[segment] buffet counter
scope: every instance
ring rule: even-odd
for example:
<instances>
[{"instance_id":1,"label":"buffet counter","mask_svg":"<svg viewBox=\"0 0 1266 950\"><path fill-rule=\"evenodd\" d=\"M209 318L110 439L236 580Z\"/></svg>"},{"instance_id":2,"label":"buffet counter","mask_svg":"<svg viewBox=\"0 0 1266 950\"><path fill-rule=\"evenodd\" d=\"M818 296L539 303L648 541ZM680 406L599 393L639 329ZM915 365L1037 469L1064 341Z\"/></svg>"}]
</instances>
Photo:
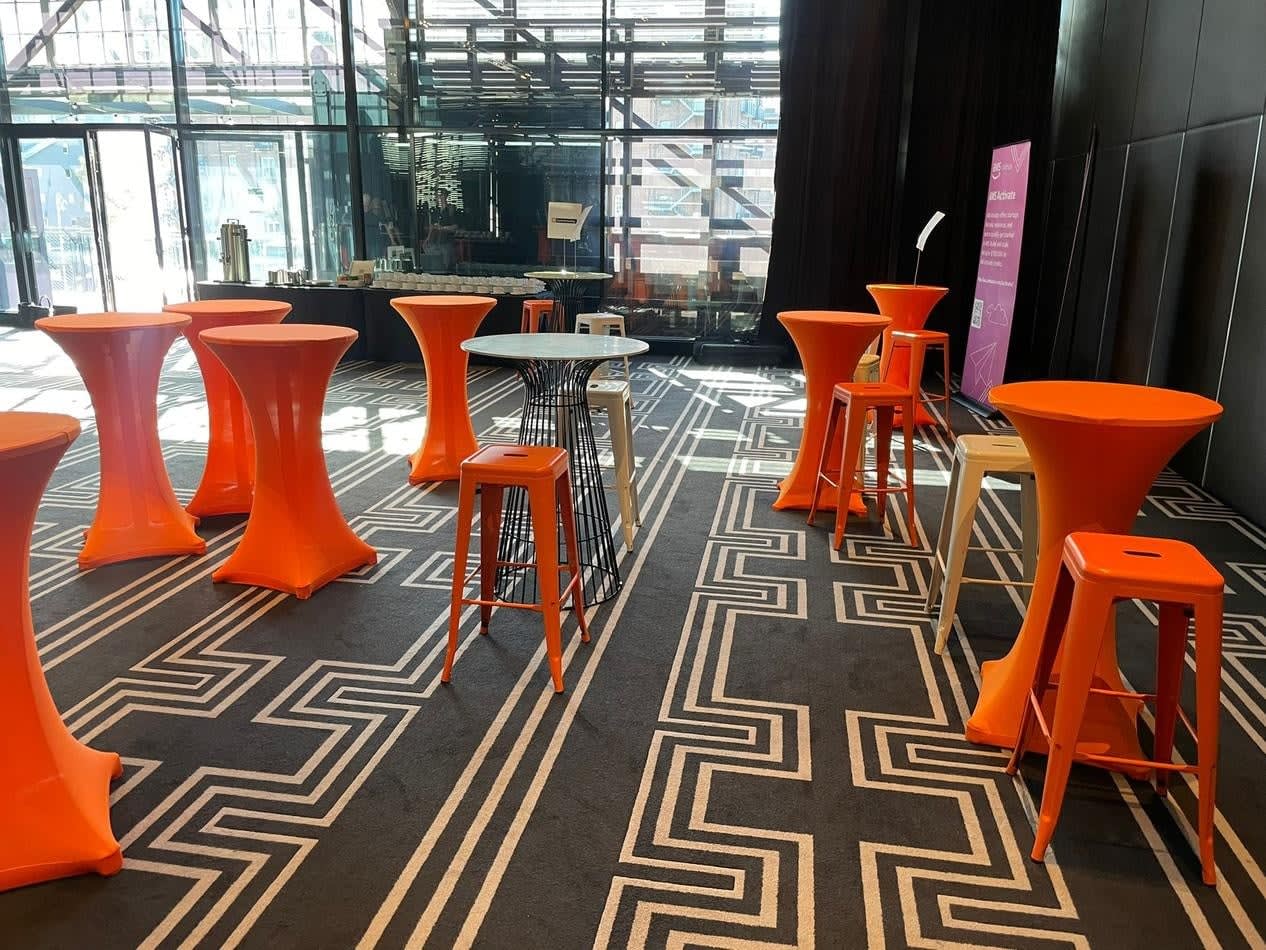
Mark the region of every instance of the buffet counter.
<instances>
[{"instance_id":1,"label":"buffet counter","mask_svg":"<svg viewBox=\"0 0 1266 950\"><path fill-rule=\"evenodd\" d=\"M415 295L418 291L375 288L352 288L332 286L276 286L260 283L235 283L216 281L202 281L197 284L197 299L251 298L283 301L293 306L289 321L349 327L361 334L344 358L389 362L421 363L421 354L412 332L389 302L392 298ZM482 295L495 297L497 304L480 325L477 336L518 332L523 301L534 298L518 295Z\"/></svg>"}]
</instances>

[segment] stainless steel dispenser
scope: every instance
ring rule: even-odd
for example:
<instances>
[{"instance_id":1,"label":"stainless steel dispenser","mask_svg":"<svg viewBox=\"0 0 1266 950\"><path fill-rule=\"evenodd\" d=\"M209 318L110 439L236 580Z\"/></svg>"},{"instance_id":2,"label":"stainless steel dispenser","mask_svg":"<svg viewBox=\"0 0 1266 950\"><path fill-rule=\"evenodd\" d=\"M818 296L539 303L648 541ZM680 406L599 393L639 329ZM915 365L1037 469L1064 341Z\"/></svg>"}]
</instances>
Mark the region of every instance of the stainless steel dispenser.
<instances>
[{"instance_id":1,"label":"stainless steel dispenser","mask_svg":"<svg viewBox=\"0 0 1266 950\"><path fill-rule=\"evenodd\" d=\"M234 282L250 282L249 239L246 227L236 219L228 219L221 226L220 232L221 252L221 262L223 266L223 280Z\"/></svg>"}]
</instances>

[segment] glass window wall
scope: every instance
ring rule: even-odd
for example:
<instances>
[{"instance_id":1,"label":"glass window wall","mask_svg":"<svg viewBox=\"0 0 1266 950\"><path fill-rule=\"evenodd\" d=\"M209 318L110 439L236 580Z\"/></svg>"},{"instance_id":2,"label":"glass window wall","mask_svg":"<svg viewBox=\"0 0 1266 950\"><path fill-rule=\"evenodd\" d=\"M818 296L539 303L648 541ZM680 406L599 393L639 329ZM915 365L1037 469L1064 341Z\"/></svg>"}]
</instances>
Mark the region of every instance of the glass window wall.
<instances>
[{"instance_id":1,"label":"glass window wall","mask_svg":"<svg viewBox=\"0 0 1266 950\"><path fill-rule=\"evenodd\" d=\"M599 135L485 135L418 132L406 135L373 132L362 137L361 165L367 254L373 259L405 258L418 272L521 276L524 271L561 263L563 248L546 238L546 208L549 201L577 202L594 208L580 241L566 250L571 266L598 267L601 252L598 220L601 141Z\"/></svg>"},{"instance_id":2,"label":"glass window wall","mask_svg":"<svg viewBox=\"0 0 1266 950\"><path fill-rule=\"evenodd\" d=\"M400 259L418 270L509 273L562 263L564 248L544 237L548 201L573 201L594 206L580 243L566 248L568 263L613 272L606 304L632 315L632 332L681 336L741 336L752 329L763 292L773 200L773 166L778 120L779 0L351 0L348 6L325 0L1 0L0 130L41 187L20 176L33 196L11 231L36 235L36 273L32 280L64 300L141 302L148 272L159 271L162 297L182 296L190 278L220 278L219 225L236 218L250 229L252 277L264 281L269 270L307 268L314 279L334 279L355 257ZM0 245L1 274L11 295L30 296L31 288L14 286L13 248ZM88 126L80 139L48 139L54 122ZM115 253L118 234L143 232L133 254ZM47 163L60 154L73 166L64 169L56 192Z\"/></svg>"},{"instance_id":3,"label":"glass window wall","mask_svg":"<svg viewBox=\"0 0 1266 950\"><path fill-rule=\"evenodd\" d=\"M14 122L100 123L150 121L172 123L176 118L171 59L171 41L166 3L155 0L0 0L0 35L3 39L3 64L0 81L7 85Z\"/></svg>"}]
</instances>

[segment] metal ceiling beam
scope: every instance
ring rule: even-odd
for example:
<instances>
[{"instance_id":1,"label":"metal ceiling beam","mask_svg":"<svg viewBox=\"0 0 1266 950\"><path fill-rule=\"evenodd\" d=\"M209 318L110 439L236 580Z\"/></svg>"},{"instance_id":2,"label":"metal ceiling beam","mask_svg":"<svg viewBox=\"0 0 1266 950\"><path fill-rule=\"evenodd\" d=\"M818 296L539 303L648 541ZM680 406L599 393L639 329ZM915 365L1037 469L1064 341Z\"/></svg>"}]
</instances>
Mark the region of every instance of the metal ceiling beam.
<instances>
[{"instance_id":1,"label":"metal ceiling beam","mask_svg":"<svg viewBox=\"0 0 1266 950\"><path fill-rule=\"evenodd\" d=\"M39 53L45 49L55 34L72 19L84 0L62 0L58 7L51 13L39 30L14 56L7 64L6 68L10 72L24 69Z\"/></svg>"}]
</instances>

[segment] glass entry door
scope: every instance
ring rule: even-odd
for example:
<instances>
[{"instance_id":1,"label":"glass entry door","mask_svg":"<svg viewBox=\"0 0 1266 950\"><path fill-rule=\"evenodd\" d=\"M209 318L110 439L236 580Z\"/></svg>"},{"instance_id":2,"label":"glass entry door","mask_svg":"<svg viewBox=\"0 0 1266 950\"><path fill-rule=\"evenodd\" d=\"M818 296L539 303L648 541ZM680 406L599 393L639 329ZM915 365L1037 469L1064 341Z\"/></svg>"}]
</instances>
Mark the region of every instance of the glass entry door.
<instances>
[{"instance_id":1,"label":"glass entry door","mask_svg":"<svg viewBox=\"0 0 1266 950\"><path fill-rule=\"evenodd\" d=\"M90 134L95 148L103 237L113 308L123 311L152 311L190 297L180 208L178 167L173 139L164 133L139 130L102 130Z\"/></svg>"},{"instance_id":2,"label":"glass entry door","mask_svg":"<svg viewBox=\"0 0 1266 950\"><path fill-rule=\"evenodd\" d=\"M18 142L19 176L24 195L25 221L19 222L17 230L31 263L34 286L33 302L47 297L54 304L74 307L80 311L100 311L106 307L105 279L97 239L97 215L89 169L86 137L19 138Z\"/></svg>"},{"instance_id":3,"label":"glass entry door","mask_svg":"<svg viewBox=\"0 0 1266 950\"><path fill-rule=\"evenodd\" d=\"M90 312L108 309L151 312L191 296L185 223L182 216L179 153L170 133L139 129L111 129L53 137L17 138L17 175L24 201L15 202L20 218L13 230L29 276L21 282L29 300ZM4 266L5 250L0 248L0 302L5 299L9 268Z\"/></svg>"}]
</instances>

